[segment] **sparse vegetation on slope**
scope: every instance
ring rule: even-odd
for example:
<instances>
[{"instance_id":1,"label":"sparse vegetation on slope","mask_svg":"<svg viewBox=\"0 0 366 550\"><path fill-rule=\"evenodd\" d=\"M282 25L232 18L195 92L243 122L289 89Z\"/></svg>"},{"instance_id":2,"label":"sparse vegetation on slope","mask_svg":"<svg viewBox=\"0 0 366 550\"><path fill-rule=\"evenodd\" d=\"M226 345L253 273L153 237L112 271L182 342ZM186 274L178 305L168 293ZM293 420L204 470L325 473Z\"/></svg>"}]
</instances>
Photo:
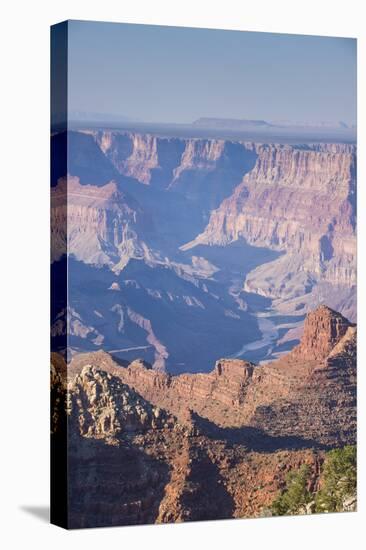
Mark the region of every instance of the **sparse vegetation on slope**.
<instances>
[{"instance_id":1,"label":"sparse vegetation on slope","mask_svg":"<svg viewBox=\"0 0 366 550\"><path fill-rule=\"evenodd\" d=\"M286 487L282 492L273 502L269 511L271 515L286 515L354 511L356 507L357 454L356 446L346 446L340 449L331 450L326 454L321 473L314 491L309 490L311 469L304 463L298 470L288 472L286 480Z\"/></svg>"},{"instance_id":2,"label":"sparse vegetation on slope","mask_svg":"<svg viewBox=\"0 0 366 550\"><path fill-rule=\"evenodd\" d=\"M328 453L325 461L321 479L321 487L316 496L316 512L330 512L347 511L348 507L354 505L356 500L357 478L357 457L356 446L347 446L341 449L337 449L333 450Z\"/></svg>"},{"instance_id":3,"label":"sparse vegetation on slope","mask_svg":"<svg viewBox=\"0 0 366 550\"><path fill-rule=\"evenodd\" d=\"M286 488L274 501L271 508L273 515L303 514L307 513L307 506L312 500L312 495L308 488L308 481L310 473L309 465L303 464L298 471L289 471L286 480Z\"/></svg>"}]
</instances>

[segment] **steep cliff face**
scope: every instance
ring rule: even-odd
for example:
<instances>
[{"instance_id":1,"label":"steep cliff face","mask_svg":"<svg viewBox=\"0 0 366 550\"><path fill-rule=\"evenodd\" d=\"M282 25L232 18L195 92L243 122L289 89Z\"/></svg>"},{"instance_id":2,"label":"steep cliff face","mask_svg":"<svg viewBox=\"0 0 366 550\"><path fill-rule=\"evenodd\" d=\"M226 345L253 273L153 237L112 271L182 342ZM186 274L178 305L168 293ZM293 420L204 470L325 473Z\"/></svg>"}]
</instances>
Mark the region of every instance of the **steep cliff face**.
<instances>
[{"instance_id":1,"label":"steep cliff face","mask_svg":"<svg viewBox=\"0 0 366 550\"><path fill-rule=\"evenodd\" d=\"M257 156L253 144L238 143L221 140L193 140L186 141L180 165L174 171L174 176L168 189L184 194L190 199L199 202L207 213L218 206L232 191L241 180L244 174L253 168Z\"/></svg>"},{"instance_id":2,"label":"steep cliff face","mask_svg":"<svg viewBox=\"0 0 366 550\"><path fill-rule=\"evenodd\" d=\"M247 171L253 168L256 156L253 144L242 144L224 140L188 138L171 138L152 135L127 132L109 131L94 132L95 139L103 152L120 174L134 178L141 183L157 189L164 189L178 192L197 202L201 202L206 211L218 206L223 199L229 195Z\"/></svg>"},{"instance_id":3,"label":"steep cliff face","mask_svg":"<svg viewBox=\"0 0 366 550\"><path fill-rule=\"evenodd\" d=\"M206 229L193 241L184 246L186 250L200 244L225 245L241 238L256 246L264 246L286 253L279 259L259 267L247 276L244 289L273 298L290 299L310 292L318 280L336 286L352 287L356 281L355 194L355 148L350 145L336 144L298 147L286 145L256 145L258 157L254 169L245 175L242 182L211 216Z\"/></svg>"},{"instance_id":4,"label":"steep cliff face","mask_svg":"<svg viewBox=\"0 0 366 550\"><path fill-rule=\"evenodd\" d=\"M316 310L308 314L304 327L304 329L300 344L295 347L291 352L289 356L301 361L306 360L323 360L333 353L339 348L339 352L346 351L344 338L347 334L349 336L354 333L354 325L348 321L345 317L325 306L321 306Z\"/></svg>"},{"instance_id":5,"label":"steep cliff face","mask_svg":"<svg viewBox=\"0 0 366 550\"><path fill-rule=\"evenodd\" d=\"M119 173L134 178L141 183L147 185L151 185L163 188L167 187L169 181L172 177L173 171L179 164L184 150L184 141L176 138L159 138L153 135L124 132L99 131L95 135L96 141L106 156L112 163Z\"/></svg>"},{"instance_id":6,"label":"steep cliff face","mask_svg":"<svg viewBox=\"0 0 366 550\"><path fill-rule=\"evenodd\" d=\"M116 183L112 181L102 186L89 185L85 184L81 185L78 177L69 176L60 180L51 193L51 228L52 248L51 261L59 260L66 252L83 262L100 266L105 265L113 267L118 271L124 267L129 259L149 257L150 252L143 239L146 232L153 229L151 218L144 213L136 201L119 190ZM67 196L67 207L64 203Z\"/></svg>"},{"instance_id":7,"label":"steep cliff face","mask_svg":"<svg viewBox=\"0 0 366 550\"><path fill-rule=\"evenodd\" d=\"M315 442L320 441L328 445L356 444L356 327L325 307L320 309L309 316L304 327L304 339L291 352L272 364L263 365L255 374L252 385L247 392L243 409L244 416L250 419L250 423L275 435L287 433Z\"/></svg>"}]
</instances>

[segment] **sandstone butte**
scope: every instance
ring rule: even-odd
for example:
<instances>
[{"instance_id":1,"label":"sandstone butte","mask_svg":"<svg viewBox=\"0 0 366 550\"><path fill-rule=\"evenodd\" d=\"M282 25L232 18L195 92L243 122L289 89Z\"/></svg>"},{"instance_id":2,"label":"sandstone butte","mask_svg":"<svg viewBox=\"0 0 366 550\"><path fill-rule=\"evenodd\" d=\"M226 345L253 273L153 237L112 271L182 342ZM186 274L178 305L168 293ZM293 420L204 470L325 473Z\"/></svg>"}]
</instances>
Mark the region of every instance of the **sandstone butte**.
<instances>
[{"instance_id":1,"label":"sandstone butte","mask_svg":"<svg viewBox=\"0 0 366 550\"><path fill-rule=\"evenodd\" d=\"M69 495L68 526L75 527L174 522L235 517L253 517L261 515L283 487L287 471L306 463L310 468L310 488L317 487L324 451L356 442L356 327L340 314L325 306L321 306L307 316L300 344L277 361L258 366L243 360L220 359L209 374L185 374L174 376L156 371L140 360L125 365L117 364L109 354L100 352L76 355L67 367L60 355L53 354L51 364L52 436L56 441L67 433L69 460Z\"/></svg>"}]
</instances>

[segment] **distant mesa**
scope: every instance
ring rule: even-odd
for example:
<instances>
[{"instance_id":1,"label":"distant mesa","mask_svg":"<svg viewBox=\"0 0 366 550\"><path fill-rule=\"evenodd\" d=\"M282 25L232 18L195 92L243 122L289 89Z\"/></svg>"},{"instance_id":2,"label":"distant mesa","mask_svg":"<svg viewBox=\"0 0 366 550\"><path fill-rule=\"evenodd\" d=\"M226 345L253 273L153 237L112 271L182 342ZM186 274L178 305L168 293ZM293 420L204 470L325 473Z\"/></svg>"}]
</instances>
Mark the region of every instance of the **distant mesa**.
<instances>
[{"instance_id":1,"label":"distant mesa","mask_svg":"<svg viewBox=\"0 0 366 550\"><path fill-rule=\"evenodd\" d=\"M194 121L192 125L196 127L207 128L230 129L243 130L247 129L260 128L269 128L273 125L263 120L237 119L217 118L203 117Z\"/></svg>"}]
</instances>

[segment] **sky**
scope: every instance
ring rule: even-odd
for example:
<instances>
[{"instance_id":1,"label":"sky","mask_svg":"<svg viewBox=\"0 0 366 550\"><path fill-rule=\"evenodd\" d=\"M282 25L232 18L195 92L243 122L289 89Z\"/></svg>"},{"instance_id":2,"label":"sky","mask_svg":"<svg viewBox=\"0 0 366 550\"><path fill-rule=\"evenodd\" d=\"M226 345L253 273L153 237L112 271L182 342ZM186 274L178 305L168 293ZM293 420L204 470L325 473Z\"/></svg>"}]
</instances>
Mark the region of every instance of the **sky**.
<instances>
[{"instance_id":1,"label":"sky","mask_svg":"<svg viewBox=\"0 0 366 550\"><path fill-rule=\"evenodd\" d=\"M70 21L68 36L68 60L69 112L79 111L127 117L133 121L172 123L189 123L201 117L277 120L336 123L342 121L352 125L356 123L356 39L246 32L95 22Z\"/></svg>"}]
</instances>

